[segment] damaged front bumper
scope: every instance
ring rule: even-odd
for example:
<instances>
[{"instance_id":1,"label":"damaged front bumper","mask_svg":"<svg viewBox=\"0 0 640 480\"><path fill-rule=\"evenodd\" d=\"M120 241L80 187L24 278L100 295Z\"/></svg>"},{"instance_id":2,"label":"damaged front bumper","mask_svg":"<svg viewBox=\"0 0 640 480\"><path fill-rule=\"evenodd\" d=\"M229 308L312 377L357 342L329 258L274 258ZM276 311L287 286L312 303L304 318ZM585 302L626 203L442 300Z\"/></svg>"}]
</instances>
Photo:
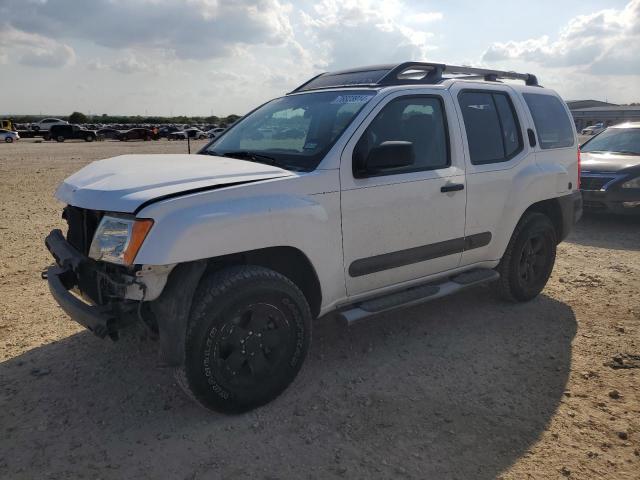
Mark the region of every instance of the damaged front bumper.
<instances>
[{"instance_id":1,"label":"damaged front bumper","mask_svg":"<svg viewBox=\"0 0 640 480\"><path fill-rule=\"evenodd\" d=\"M57 229L51 232L45 240L45 245L56 260L56 265L49 267L43 275L47 280L52 296L65 312L74 320L88 329L101 338L108 336L115 340L118 336L118 330L138 320L153 328L152 322L142 318L142 301L156 300L162 291L173 266L165 266L157 267L145 266L129 269L125 267L109 265L95 261L78 252L64 237L61 231Z\"/></svg>"}]
</instances>

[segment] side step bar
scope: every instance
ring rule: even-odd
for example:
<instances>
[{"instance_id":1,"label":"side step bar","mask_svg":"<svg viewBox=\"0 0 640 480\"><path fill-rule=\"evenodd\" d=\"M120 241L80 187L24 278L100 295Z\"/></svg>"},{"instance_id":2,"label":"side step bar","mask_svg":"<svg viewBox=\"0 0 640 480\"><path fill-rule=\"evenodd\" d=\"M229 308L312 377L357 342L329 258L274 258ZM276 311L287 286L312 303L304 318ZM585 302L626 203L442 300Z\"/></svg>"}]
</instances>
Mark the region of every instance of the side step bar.
<instances>
[{"instance_id":1,"label":"side step bar","mask_svg":"<svg viewBox=\"0 0 640 480\"><path fill-rule=\"evenodd\" d=\"M390 294L356 303L339 310L338 314L350 325L365 318L395 309L416 305L456 293L466 288L498 280L499 276L498 272L492 269L474 269L451 277L446 280L412 287Z\"/></svg>"}]
</instances>

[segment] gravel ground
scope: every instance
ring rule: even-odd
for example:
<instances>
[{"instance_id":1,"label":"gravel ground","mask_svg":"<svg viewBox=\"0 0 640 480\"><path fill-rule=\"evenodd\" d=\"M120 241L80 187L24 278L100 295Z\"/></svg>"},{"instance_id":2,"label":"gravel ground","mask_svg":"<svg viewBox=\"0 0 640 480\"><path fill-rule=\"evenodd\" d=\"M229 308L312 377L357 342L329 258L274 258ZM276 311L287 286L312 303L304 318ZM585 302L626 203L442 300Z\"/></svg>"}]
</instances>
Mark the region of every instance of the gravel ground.
<instances>
[{"instance_id":1,"label":"gravel ground","mask_svg":"<svg viewBox=\"0 0 640 480\"><path fill-rule=\"evenodd\" d=\"M92 160L133 152L174 153L186 150L185 143L154 142L42 143L23 141L0 148L0 478L192 478L344 478L519 479L530 478L623 479L640 478L640 368L640 276L640 218L586 217L559 250L554 274L542 295L527 304L501 304L483 287L429 304L388 314L350 328L329 317L316 322L313 347L299 378L277 401L241 416L222 416L202 410L184 396L168 371L157 366L154 345L131 337L116 343L99 340L70 321L50 297L39 272L51 261L42 241L51 228L61 227L61 207L51 196L59 181Z\"/></svg>"}]
</instances>

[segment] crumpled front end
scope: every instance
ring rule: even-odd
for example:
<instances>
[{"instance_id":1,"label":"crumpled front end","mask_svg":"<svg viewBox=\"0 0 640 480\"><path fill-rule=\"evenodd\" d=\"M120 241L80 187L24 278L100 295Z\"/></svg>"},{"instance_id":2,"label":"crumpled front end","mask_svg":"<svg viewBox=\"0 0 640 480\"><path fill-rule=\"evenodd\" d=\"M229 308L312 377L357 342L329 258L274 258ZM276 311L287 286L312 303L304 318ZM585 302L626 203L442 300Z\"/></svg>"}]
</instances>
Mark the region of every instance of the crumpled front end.
<instances>
[{"instance_id":1,"label":"crumpled front end","mask_svg":"<svg viewBox=\"0 0 640 480\"><path fill-rule=\"evenodd\" d=\"M60 229L55 229L46 237L45 244L57 263L49 268L43 276L47 278L52 295L70 317L102 338L109 336L116 340L118 330L132 323L140 321L152 331L157 330L152 316L145 312L145 302L153 301L159 297L167 281L168 276L175 265L156 266L144 265L118 265L94 260L88 256L94 234L104 212L89 210L69 206L64 209L63 215L69 226L66 238Z\"/></svg>"}]
</instances>

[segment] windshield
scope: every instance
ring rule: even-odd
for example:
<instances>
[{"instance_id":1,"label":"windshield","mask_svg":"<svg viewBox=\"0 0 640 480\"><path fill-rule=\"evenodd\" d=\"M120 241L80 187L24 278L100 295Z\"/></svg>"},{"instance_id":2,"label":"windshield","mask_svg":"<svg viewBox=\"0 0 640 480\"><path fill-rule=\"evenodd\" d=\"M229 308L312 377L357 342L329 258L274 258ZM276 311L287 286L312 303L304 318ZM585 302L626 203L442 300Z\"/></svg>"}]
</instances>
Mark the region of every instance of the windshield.
<instances>
[{"instance_id":1,"label":"windshield","mask_svg":"<svg viewBox=\"0 0 640 480\"><path fill-rule=\"evenodd\" d=\"M318 92L288 96L276 99L260 107L248 115L202 150L200 154L206 154L232 157L275 165L288 169L309 171L315 169L324 156L362 108L377 93L373 90Z\"/></svg>"},{"instance_id":2,"label":"windshield","mask_svg":"<svg viewBox=\"0 0 640 480\"><path fill-rule=\"evenodd\" d=\"M609 128L598 135L586 143L581 148L581 152L610 152L636 155L640 155L640 128Z\"/></svg>"}]
</instances>

